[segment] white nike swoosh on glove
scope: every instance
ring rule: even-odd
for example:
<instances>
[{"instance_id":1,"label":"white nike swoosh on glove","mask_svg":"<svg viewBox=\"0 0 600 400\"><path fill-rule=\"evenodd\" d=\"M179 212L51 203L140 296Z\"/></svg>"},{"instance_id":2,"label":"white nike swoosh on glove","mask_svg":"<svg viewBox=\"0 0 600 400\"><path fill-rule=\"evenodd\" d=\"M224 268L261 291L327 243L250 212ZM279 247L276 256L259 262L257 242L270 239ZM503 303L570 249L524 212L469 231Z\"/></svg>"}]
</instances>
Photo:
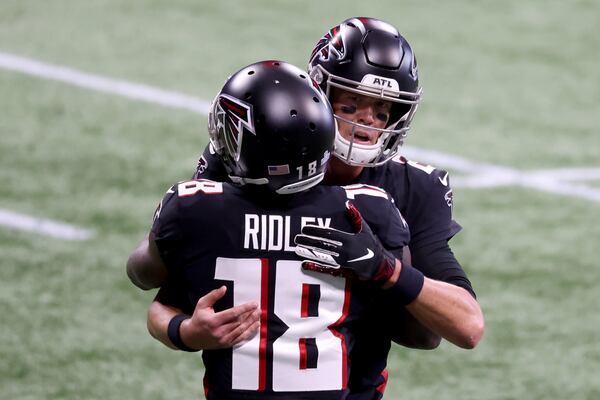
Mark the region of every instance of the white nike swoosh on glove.
<instances>
[{"instance_id":1,"label":"white nike swoosh on glove","mask_svg":"<svg viewBox=\"0 0 600 400\"><path fill-rule=\"evenodd\" d=\"M347 261L348 263L353 262L355 262L369 259L373 257L374 255L373 251L371 249L367 248L367 254L364 255L360 257L350 260Z\"/></svg>"}]
</instances>

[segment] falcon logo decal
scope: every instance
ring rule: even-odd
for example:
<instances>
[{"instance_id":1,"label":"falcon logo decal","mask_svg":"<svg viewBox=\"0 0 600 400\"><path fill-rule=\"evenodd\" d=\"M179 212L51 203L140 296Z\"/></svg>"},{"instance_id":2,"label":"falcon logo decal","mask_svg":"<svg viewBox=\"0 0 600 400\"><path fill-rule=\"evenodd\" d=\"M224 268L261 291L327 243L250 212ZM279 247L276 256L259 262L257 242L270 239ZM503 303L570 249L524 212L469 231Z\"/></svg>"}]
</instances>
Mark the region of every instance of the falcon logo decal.
<instances>
[{"instance_id":1,"label":"falcon logo decal","mask_svg":"<svg viewBox=\"0 0 600 400\"><path fill-rule=\"evenodd\" d=\"M234 156L235 161L239 160L240 149L242 144L244 128L250 133L255 135L255 128L253 122L252 106L232 96L221 94L218 98L216 106L216 118L217 124L216 128L220 133L223 129L222 137L229 153Z\"/></svg>"},{"instance_id":2,"label":"falcon logo decal","mask_svg":"<svg viewBox=\"0 0 600 400\"><path fill-rule=\"evenodd\" d=\"M204 156L203 154L198 161L196 172L195 179L199 179L200 176L205 173L208 167L208 162Z\"/></svg>"},{"instance_id":3,"label":"falcon logo decal","mask_svg":"<svg viewBox=\"0 0 600 400\"><path fill-rule=\"evenodd\" d=\"M447 191L444 197L445 200L448 207L452 208L453 206L453 194L452 189L451 189Z\"/></svg>"},{"instance_id":4,"label":"falcon logo decal","mask_svg":"<svg viewBox=\"0 0 600 400\"><path fill-rule=\"evenodd\" d=\"M338 60L342 60L346 55L346 51L343 37L344 37L345 26L341 25L333 28L321 38L313 50L310 58L311 62L317 57L319 57L321 61L328 61L331 57L335 57Z\"/></svg>"}]
</instances>

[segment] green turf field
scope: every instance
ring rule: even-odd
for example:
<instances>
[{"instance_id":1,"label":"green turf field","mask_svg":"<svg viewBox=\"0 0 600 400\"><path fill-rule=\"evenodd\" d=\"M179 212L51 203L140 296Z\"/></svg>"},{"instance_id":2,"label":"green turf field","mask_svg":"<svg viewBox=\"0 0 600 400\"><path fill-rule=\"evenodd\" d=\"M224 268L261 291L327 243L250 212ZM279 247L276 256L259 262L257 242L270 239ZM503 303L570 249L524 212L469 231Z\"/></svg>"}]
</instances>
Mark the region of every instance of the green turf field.
<instances>
[{"instance_id":1,"label":"green turf field","mask_svg":"<svg viewBox=\"0 0 600 400\"><path fill-rule=\"evenodd\" d=\"M470 177L482 163L505 167L522 174L542 170L582 168L586 170L561 182L600 198L600 68L600 4L595 1L413 1L345 2L133 0L54 1L4 0L0 8L0 54L14 55L106 77L131 81L210 100L228 75L245 64L265 58L284 59L304 68L313 45L331 25L353 15L380 17L398 26L416 50L424 98L407 144L473 161L474 172L440 163L458 178ZM68 241L0 225L0 399L202 399L202 366L199 355L171 351L152 339L145 329L145 311L154 293L137 290L126 278L124 265L129 253L148 229L154 208L169 184L189 177L207 140L204 115L100 92L0 67L0 209L84 227L96 233L89 241ZM465 229L451 244L472 280L486 316L486 334L476 350L460 350L447 343L430 352L393 348L386 399L600 399L600 312L597 304L600 267L596 251L600 240L600 200L539 190L526 183L486 188L455 187L455 216ZM595 179L580 181L595 170Z\"/></svg>"}]
</instances>

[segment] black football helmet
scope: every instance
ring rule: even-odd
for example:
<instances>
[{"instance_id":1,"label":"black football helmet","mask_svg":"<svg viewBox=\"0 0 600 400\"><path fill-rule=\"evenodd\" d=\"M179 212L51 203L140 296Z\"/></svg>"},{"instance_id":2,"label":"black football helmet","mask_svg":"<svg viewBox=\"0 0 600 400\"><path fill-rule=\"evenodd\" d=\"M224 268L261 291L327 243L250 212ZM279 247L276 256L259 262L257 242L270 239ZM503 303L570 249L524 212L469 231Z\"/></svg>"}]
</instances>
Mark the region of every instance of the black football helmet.
<instances>
[{"instance_id":1,"label":"black football helmet","mask_svg":"<svg viewBox=\"0 0 600 400\"><path fill-rule=\"evenodd\" d=\"M213 101L208 118L208 127L211 143L221 157L231 179L234 183L260 185L280 194L295 193L312 187L322 180L335 138L336 128L331 106L317 84L311 80L306 72L286 62L269 60L255 63L243 68L231 76Z\"/></svg>"},{"instance_id":2,"label":"black football helmet","mask_svg":"<svg viewBox=\"0 0 600 400\"><path fill-rule=\"evenodd\" d=\"M312 52L308 68L310 75L322 88L331 101L332 88L338 88L358 94L381 99L392 103L389 124L383 129L377 129L358 124L336 115L336 119L353 125L352 136L350 140L345 139L338 133L335 144L335 155L349 165L372 166L381 165L397 155L410 127L411 122L419 103L422 91L419 86L416 59L410 45L391 24L373 18L357 17L349 19L334 27L321 38ZM353 142L356 127L379 130L379 141L374 145L366 145Z\"/></svg>"}]
</instances>

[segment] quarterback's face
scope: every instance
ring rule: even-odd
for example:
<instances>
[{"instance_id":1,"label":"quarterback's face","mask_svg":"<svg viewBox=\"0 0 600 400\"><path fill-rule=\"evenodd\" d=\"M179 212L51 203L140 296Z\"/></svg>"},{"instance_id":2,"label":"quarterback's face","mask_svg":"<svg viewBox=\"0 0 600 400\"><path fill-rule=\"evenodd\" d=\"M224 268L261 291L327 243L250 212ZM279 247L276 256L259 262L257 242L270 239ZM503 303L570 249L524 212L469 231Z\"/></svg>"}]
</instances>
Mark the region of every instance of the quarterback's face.
<instances>
[{"instance_id":1,"label":"quarterback's face","mask_svg":"<svg viewBox=\"0 0 600 400\"><path fill-rule=\"evenodd\" d=\"M381 129L387 126L390 116L391 102L386 101L379 99L361 95L340 89L335 88L332 93L332 105L334 114L344 119L367 126ZM379 132L374 130L357 127L339 120L338 121L338 126L340 134L346 139L350 140L352 136L352 130L354 127L354 141L357 143L374 145L377 141L379 136Z\"/></svg>"}]
</instances>

